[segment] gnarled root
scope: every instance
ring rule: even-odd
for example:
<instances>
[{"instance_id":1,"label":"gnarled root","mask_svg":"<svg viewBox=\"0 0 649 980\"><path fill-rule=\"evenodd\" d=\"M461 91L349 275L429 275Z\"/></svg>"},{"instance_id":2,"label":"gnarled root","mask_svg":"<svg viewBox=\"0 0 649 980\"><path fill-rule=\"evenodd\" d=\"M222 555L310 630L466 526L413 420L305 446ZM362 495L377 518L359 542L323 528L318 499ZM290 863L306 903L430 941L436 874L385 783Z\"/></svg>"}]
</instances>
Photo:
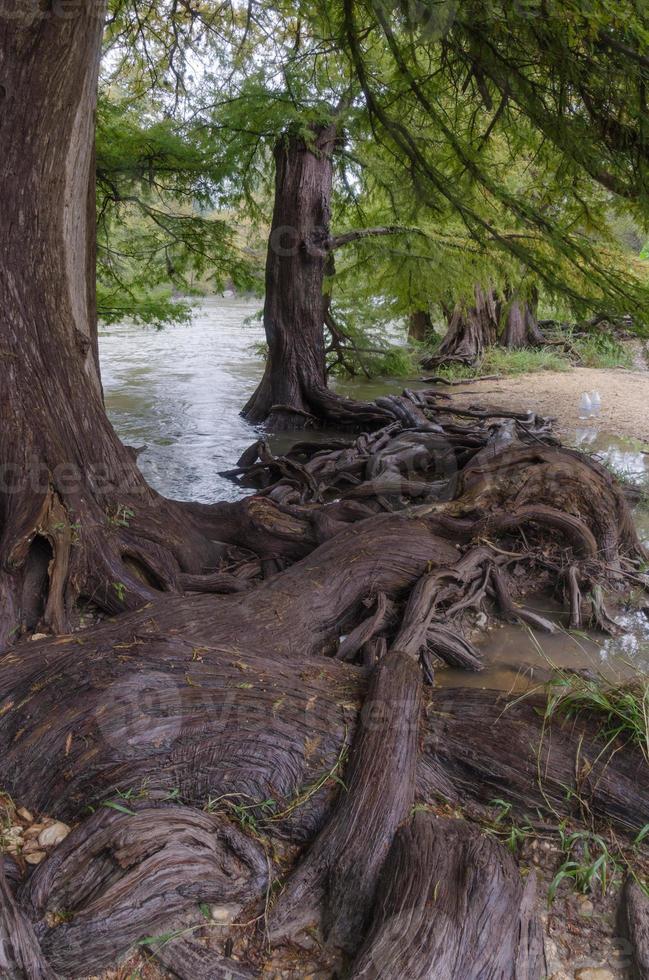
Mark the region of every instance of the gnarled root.
<instances>
[{"instance_id":1,"label":"gnarled root","mask_svg":"<svg viewBox=\"0 0 649 980\"><path fill-rule=\"evenodd\" d=\"M4 872L0 858L0 976L13 980L56 980L56 976L47 961L41 949L32 925L27 916L17 905Z\"/></svg>"},{"instance_id":2,"label":"gnarled root","mask_svg":"<svg viewBox=\"0 0 649 980\"><path fill-rule=\"evenodd\" d=\"M290 938L314 922L321 924L328 942L352 952L357 945L372 906L376 881L396 829L413 804L418 723L421 700L421 678L416 662L405 652L393 649L374 670L363 709L346 777L346 787L332 816L287 884L271 914L270 926L272 939Z\"/></svg>"},{"instance_id":3,"label":"gnarled root","mask_svg":"<svg viewBox=\"0 0 649 980\"><path fill-rule=\"evenodd\" d=\"M235 915L245 903L263 896L268 884L268 865L263 848L219 816L177 806L153 806L127 802L119 804L126 813L111 809L101 809L73 831L46 862L40 865L23 890L22 903L41 924L41 946L49 962L59 976L81 977L112 965L144 937L158 937L183 924L195 925L201 921L200 904L227 906ZM59 917L59 923L50 927L44 926L47 915Z\"/></svg>"},{"instance_id":4,"label":"gnarled root","mask_svg":"<svg viewBox=\"0 0 649 980\"><path fill-rule=\"evenodd\" d=\"M379 888L382 911L355 967L358 976L372 976L378 958L403 955L413 976L434 972L527 977L537 963L532 918L518 918L519 946L500 910L532 903L493 842L484 843L471 829L423 818L407 825L413 805L483 803L506 796L517 815L539 810L559 819L587 814L634 836L646 821L649 795L636 770L647 763L637 745L601 740L598 720L583 712L564 725L554 717L550 740L543 698L508 701L491 691L423 689L421 672L431 681L434 658L477 670L480 656L461 634L465 612L495 603L503 613L542 628L545 623L515 603L519 593L552 580L565 589L575 619L582 614L582 594L591 593L605 626L604 585L621 584L640 551L623 497L599 468L535 435L536 420L512 419L507 430L477 412L470 426L440 421L439 398L422 395L399 402L400 422L325 453L304 445L280 465L259 445L245 460L267 484L264 493L222 511L187 505L185 516L214 550L215 566L190 569L176 559L175 587L207 593L166 597L94 629L10 650L0 661L0 784L31 809L75 821L89 805L102 808L72 834L20 890L20 906L38 921L36 934L55 970L92 972L152 934L179 924L193 930L197 901L242 904L263 892L267 878L265 854L224 820L243 811L274 848L281 841L308 847L271 912L272 935L282 948L309 922L320 923L330 956L356 955ZM464 924L454 917L450 892L441 892L448 914L423 922L421 904L435 895L430 869L415 867L422 849L451 874L473 861L470 883L479 900L466 909ZM196 976L217 977L232 967L227 951L204 950L189 933L155 951L178 974L185 956ZM488 906L483 870L494 865L494 921L502 924L502 940L487 963L474 921ZM15 920L29 958L40 956L8 890L4 889L1 921ZM403 947L386 952L388 918L416 925ZM29 579L37 593L44 555L37 555ZM422 505L420 488L435 486Z\"/></svg>"},{"instance_id":5,"label":"gnarled root","mask_svg":"<svg viewBox=\"0 0 649 980\"><path fill-rule=\"evenodd\" d=\"M480 977L502 980L539 980L544 960L541 926L534 909L535 885L533 874L524 885L513 857L502 845L461 820L437 819L430 813L419 812L397 833L382 872L371 929L349 974L353 980L378 980L389 977L407 977L411 980L427 980L431 977L465 978Z\"/></svg>"}]
</instances>

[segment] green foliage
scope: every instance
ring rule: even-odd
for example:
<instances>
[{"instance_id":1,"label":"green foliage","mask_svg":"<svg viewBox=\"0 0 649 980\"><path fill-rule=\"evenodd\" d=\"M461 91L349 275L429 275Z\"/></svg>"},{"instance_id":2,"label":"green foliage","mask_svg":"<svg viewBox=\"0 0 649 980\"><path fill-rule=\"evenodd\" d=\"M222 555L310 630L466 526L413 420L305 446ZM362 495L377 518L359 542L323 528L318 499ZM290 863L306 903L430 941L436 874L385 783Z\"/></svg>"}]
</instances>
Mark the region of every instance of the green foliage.
<instances>
[{"instance_id":1,"label":"green foliage","mask_svg":"<svg viewBox=\"0 0 649 980\"><path fill-rule=\"evenodd\" d=\"M517 854L523 844L534 832L532 827L528 822L518 823L513 817L513 805L509 802L498 798L491 801L491 806L495 811L494 819L486 827L487 832L499 838L513 854Z\"/></svg>"},{"instance_id":2,"label":"green foliage","mask_svg":"<svg viewBox=\"0 0 649 980\"><path fill-rule=\"evenodd\" d=\"M553 347L529 348L510 350L500 347L492 347L485 354L482 364L482 372L488 374L495 373L499 374L516 375L530 372L549 371L569 371L571 366L569 360Z\"/></svg>"},{"instance_id":3,"label":"green foliage","mask_svg":"<svg viewBox=\"0 0 649 980\"><path fill-rule=\"evenodd\" d=\"M108 324L127 317L148 325L185 322L191 317L191 304L176 297L197 293L197 285L219 291L229 284L243 289L257 289L259 284L259 264L247 247L244 234L223 214L214 210L219 201L218 190L226 175L215 163L212 144L200 127L193 127L163 116L154 99L135 99L112 87L105 90L99 103L97 133L98 314Z\"/></svg>"},{"instance_id":4,"label":"green foliage","mask_svg":"<svg viewBox=\"0 0 649 980\"><path fill-rule=\"evenodd\" d=\"M543 371L565 372L570 370L572 365L568 356L554 347L524 348L517 350L510 350L503 347L495 346L487 349L479 363L472 367L460 364L443 365L435 369L435 373L451 380L469 379L483 375L495 374L505 376L512 376Z\"/></svg>"},{"instance_id":5,"label":"green foliage","mask_svg":"<svg viewBox=\"0 0 649 980\"><path fill-rule=\"evenodd\" d=\"M588 679L575 674L561 672L548 684L548 697L545 715L547 722L556 716L575 717L585 713L598 719L602 738L609 744L620 737L637 746L649 764L649 681L642 679L627 685L617 686L608 684L600 678Z\"/></svg>"},{"instance_id":6,"label":"green foliage","mask_svg":"<svg viewBox=\"0 0 649 980\"><path fill-rule=\"evenodd\" d=\"M407 349L395 346L388 348L384 354L370 353L365 361L365 365L370 377L406 377L411 375L414 368L413 359Z\"/></svg>"},{"instance_id":7,"label":"green foliage","mask_svg":"<svg viewBox=\"0 0 649 980\"><path fill-rule=\"evenodd\" d=\"M601 332L597 332L584 337L577 338L572 341L575 350L578 354L581 362L585 367L598 368L630 368L633 363L633 359L629 351L612 336Z\"/></svg>"},{"instance_id":8,"label":"green foliage","mask_svg":"<svg viewBox=\"0 0 649 980\"><path fill-rule=\"evenodd\" d=\"M225 17L220 7L178 5L168 0L139 10L125 0L113 0L106 39L107 57L98 132L100 309L107 320L129 314L146 323L180 320L189 313L166 288L185 295L201 283L218 290L227 281L245 288L260 288L260 268L272 202L274 157L289 132L311 140L313 123L336 121L340 133L335 162L333 228L341 231L396 226L389 235L358 239L336 253L337 268L331 283L335 305L356 323L347 350L330 352L336 372L396 373L396 366L361 348L383 347L391 324L418 309L429 310L470 296L475 283L491 283L497 292L539 287L544 304L563 305L575 320L602 309L619 314L632 312L641 327L649 309L646 264L636 260L649 213L646 87L649 77L647 13L634 2L463 0L429 4L341 0L231 4ZM587 359L604 363L611 352L587 351Z\"/></svg>"},{"instance_id":9,"label":"green foliage","mask_svg":"<svg viewBox=\"0 0 649 980\"><path fill-rule=\"evenodd\" d=\"M602 895L606 894L608 888L614 878L623 868L618 856L612 852L604 838L597 834L583 830L567 833L562 825L559 830L563 860L551 883L548 893L548 901L553 902L561 882L568 880L576 890L583 894L600 890Z\"/></svg>"},{"instance_id":10,"label":"green foliage","mask_svg":"<svg viewBox=\"0 0 649 980\"><path fill-rule=\"evenodd\" d=\"M121 813L128 815L136 815L136 811L117 801L107 801L101 804L103 807L113 809Z\"/></svg>"}]
</instances>

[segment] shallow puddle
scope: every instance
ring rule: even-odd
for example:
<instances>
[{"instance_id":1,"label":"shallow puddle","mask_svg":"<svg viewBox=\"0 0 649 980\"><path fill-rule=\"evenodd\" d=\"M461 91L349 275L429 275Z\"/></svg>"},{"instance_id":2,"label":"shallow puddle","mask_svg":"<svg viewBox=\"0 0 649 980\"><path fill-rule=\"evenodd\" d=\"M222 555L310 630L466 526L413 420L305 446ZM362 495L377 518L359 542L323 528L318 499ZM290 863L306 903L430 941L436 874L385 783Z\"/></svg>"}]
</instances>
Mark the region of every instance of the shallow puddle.
<instances>
[{"instance_id":1,"label":"shallow puddle","mask_svg":"<svg viewBox=\"0 0 649 980\"><path fill-rule=\"evenodd\" d=\"M612 681L649 675L649 616L641 610L621 607L609 610L623 629L619 636L611 637L594 631L574 633L567 632L567 616L558 603L548 599L527 602L528 606L560 625L562 630L555 634L542 633L506 623L471 638L483 655L485 668L481 673L470 675L463 671L442 669L437 672L436 681L440 686L462 685L505 690L521 691L544 683L553 668L567 668L605 676ZM629 439L602 431L595 427L584 428L572 432L569 444L592 455L626 481L634 484L647 496L634 507L634 519L641 540L649 547L649 456L648 447ZM649 595L643 600L649 607Z\"/></svg>"}]
</instances>

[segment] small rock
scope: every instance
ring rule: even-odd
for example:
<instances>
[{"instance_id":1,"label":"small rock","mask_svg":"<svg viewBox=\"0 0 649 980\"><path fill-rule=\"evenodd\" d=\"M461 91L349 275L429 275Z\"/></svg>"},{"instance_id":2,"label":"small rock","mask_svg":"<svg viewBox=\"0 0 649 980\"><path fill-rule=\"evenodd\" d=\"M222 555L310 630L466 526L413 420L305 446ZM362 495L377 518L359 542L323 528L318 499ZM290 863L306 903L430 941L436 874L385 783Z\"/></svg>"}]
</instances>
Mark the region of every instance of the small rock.
<instances>
[{"instance_id":1,"label":"small rock","mask_svg":"<svg viewBox=\"0 0 649 980\"><path fill-rule=\"evenodd\" d=\"M579 913L584 916L592 916L594 911L594 907L592 902L585 896L581 896L578 901Z\"/></svg>"},{"instance_id":2,"label":"small rock","mask_svg":"<svg viewBox=\"0 0 649 980\"><path fill-rule=\"evenodd\" d=\"M576 970L574 975L576 980L615 980L615 976L609 969L603 968L594 968L589 967Z\"/></svg>"},{"instance_id":3,"label":"small rock","mask_svg":"<svg viewBox=\"0 0 649 980\"><path fill-rule=\"evenodd\" d=\"M45 851L36 850L24 855L24 858L27 863L35 865L40 864L47 856Z\"/></svg>"},{"instance_id":4,"label":"small rock","mask_svg":"<svg viewBox=\"0 0 649 980\"><path fill-rule=\"evenodd\" d=\"M23 807L21 807L16 811L18 816L22 820L31 825L34 821L34 817L30 811Z\"/></svg>"},{"instance_id":5,"label":"small rock","mask_svg":"<svg viewBox=\"0 0 649 980\"><path fill-rule=\"evenodd\" d=\"M25 829L22 835L27 839L38 837L44 828L44 824L40 823L35 823Z\"/></svg>"},{"instance_id":6,"label":"small rock","mask_svg":"<svg viewBox=\"0 0 649 980\"><path fill-rule=\"evenodd\" d=\"M222 924L229 924L234 918L238 912L240 907L235 905L215 905L211 907L211 916L213 921Z\"/></svg>"},{"instance_id":7,"label":"small rock","mask_svg":"<svg viewBox=\"0 0 649 980\"><path fill-rule=\"evenodd\" d=\"M51 848L56 846L67 837L70 832L71 828L64 823L57 821L48 826L39 834L38 841L39 845L44 848Z\"/></svg>"},{"instance_id":8,"label":"small rock","mask_svg":"<svg viewBox=\"0 0 649 980\"><path fill-rule=\"evenodd\" d=\"M29 638L33 642L43 640L48 638L47 634L41 633L35 633Z\"/></svg>"}]
</instances>

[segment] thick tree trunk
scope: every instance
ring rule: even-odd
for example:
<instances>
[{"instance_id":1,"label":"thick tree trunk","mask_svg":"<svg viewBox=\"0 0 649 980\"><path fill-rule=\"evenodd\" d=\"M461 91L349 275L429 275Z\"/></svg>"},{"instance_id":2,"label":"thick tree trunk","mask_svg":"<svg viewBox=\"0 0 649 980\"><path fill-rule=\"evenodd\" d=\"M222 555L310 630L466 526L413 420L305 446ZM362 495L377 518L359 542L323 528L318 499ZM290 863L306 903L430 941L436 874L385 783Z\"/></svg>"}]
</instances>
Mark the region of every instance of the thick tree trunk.
<instances>
[{"instance_id":1,"label":"thick tree trunk","mask_svg":"<svg viewBox=\"0 0 649 980\"><path fill-rule=\"evenodd\" d=\"M330 216L333 172L332 157L338 137L337 124L313 126L311 141L290 132L280 139L275 149L275 195L273 216L266 260L264 322L268 351L265 372L259 386L243 410L243 415L254 423L265 422L268 428L275 430L300 429L311 422L320 421L356 425L379 424L389 418L389 414L373 405L342 398L327 390L324 330L327 302L324 285L330 257Z\"/></svg>"},{"instance_id":2,"label":"thick tree trunk","mask_svg":"<svg viewBox=\"0 0 649 980\"><path fill-rule=\"evenodd\" d=\"M422 360L422 367L432 368L445 363L460 363L474 367L480 360L488 347L498 344L510 349L518 349L542 345L547 342L538 325L536 314L536 298L534 294L530 300L523 300L515 294L509 296L504 307L491 289L483 290L481 286L475 286L475 305L467 310L466 305L459 304L451 315L447 332L435 354Z\"/></svg>"},{"instance_id":3,"label":"thick tree trunk","mask_svg":"<svg viewBox=\"0 0 649 980\"><path fill-rule=\"evenodd\" d=\"M472 366L478 362L487 348L496 342L499 329L499 308L492 289L485 290L477 284L474 291L475 302L471 307L463 303L456 306L451 316L447 332L435 354L422 360L422 365L426 368L431 368L444 363L453 362Z\"/></svg>"},{"instance_id":4,"label":"thick tree trunk","mask_svg":"<svg viewBox=\"0 0 649 980\"><path fill-rule=\"evenodd\" d=\"M102 2L83 0L69 13L22 3L21 10L0 19L0 68L3 149L0 172L3 199L0 211L0 515L0 650L9 636L42 624L59 632L71 626L78 597L109 612L133 607L177 585L179 570L198 572L211 564L214 550L176 505L163 501L146 486L128 449L119 442L103 411L97 354L94 253L94 113L104 11Z\"/></svg>"},{"instance_id":5,"label":"thick tree trunk","mask_svg":"<svg viewBox=\"0 0 649 980\"><path fill-rule=\"evenodd\" d=\"M500 341L501 345L509 349L519 349L543 345L546 340L538 324L536 313L537 303L535 294L529 300L525 300L514 294L509 298L504 318L504 325Z\"/></svg>"},{"instance_id":6,"label":"thick tree trunk","mask_svg":"<svg viewBox=\"0 0 649 980\"><path fill-rule=\"evenodd\" d=\"M272 426L278 428L302 427L304 418L312 414L310 394L326 387L324 328L325 302L324 281L328 247L333 171L332 157L338 135L335 123L312 128L312 139L308 142L300 135L288 133L279 140L275 149L275 202L267 255L264 324L268 346L266 369L261 384L242 412L253 422L267 421L273 410Z\"/></svg>"}]
</instances>

